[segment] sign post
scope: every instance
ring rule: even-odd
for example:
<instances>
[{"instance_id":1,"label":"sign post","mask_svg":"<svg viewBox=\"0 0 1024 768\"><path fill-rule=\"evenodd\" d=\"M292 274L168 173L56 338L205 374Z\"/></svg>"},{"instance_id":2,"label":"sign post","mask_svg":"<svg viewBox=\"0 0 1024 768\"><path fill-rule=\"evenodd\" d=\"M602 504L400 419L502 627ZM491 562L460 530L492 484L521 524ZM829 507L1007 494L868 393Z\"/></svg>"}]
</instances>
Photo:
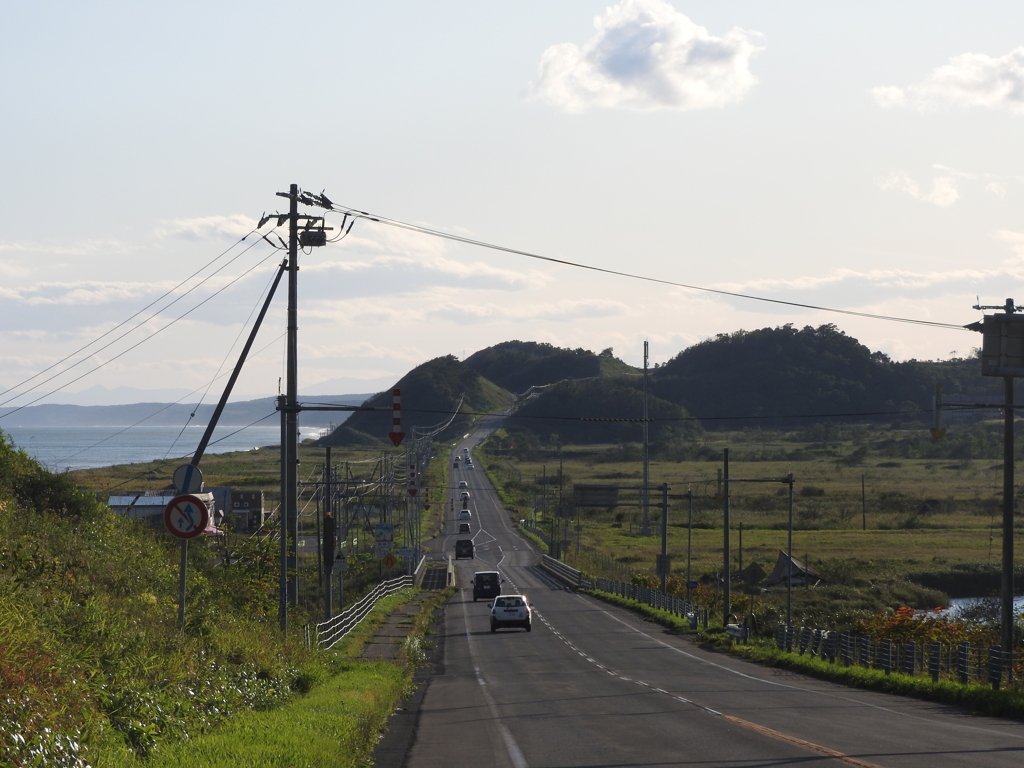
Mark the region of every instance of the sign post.
<instances>
[{"instance_id":1,"label":"sign post","mask_svg":"<svg viewBox=\"0 0 1024 768\"><path fill-rule=\"evenodd\" d=\"M177 495L164 509L164 523L170 533L181 540L181 550L179 574L179 609L178 620L179 628L183 630L186 594L187 554L188 540L202 534L209 521L209 511L203 501L192 495Z\"/></svg>"}]
</instances>

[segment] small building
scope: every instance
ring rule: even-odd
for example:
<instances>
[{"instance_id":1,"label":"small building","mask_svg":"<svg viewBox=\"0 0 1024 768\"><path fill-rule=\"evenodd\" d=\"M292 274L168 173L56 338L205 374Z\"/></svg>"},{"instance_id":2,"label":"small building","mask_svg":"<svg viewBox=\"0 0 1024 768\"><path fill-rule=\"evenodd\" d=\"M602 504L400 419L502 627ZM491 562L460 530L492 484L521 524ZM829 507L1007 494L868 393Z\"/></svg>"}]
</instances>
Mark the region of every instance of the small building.
<instances>
[{"instance_id":1,"label":"small building","mask_svg":"<svg viewBox=\"0 0 1024 768\"><path fill-rule=\"evenodd\" d=\"M226 519L234 530L238 532L254 532L265 524L264 496L262 491L230 491L230 506L226 511Z\"/></svg>"},{"instance_id":2,"label":"small building","mask_svg":"<svg viewBox=\"0 0 1024 768\"><path fill-rule=\"evenodd\" d=\"M762 583L764 587L779 585L816 585L821 579L821 574L808 565L780 550L774 570Z\"/></svg>"},{"instance_id":3,"label":"small building","mask_svg":"<svg viewBox=\"0 0 1024 768\"><path fill-rule=\"evenodd\" d=\"M163 517L164 510L171 501L180 494L171 490L164 489L153 491L142 491L130 494L110 496L107 503L115 513L130 519L142 519L154 527L163 528L164 524ZM210 525L216 525L216 509L214 495L208 491L192 494L205 503L210 513Z\"/></svg>"}]
</instances>

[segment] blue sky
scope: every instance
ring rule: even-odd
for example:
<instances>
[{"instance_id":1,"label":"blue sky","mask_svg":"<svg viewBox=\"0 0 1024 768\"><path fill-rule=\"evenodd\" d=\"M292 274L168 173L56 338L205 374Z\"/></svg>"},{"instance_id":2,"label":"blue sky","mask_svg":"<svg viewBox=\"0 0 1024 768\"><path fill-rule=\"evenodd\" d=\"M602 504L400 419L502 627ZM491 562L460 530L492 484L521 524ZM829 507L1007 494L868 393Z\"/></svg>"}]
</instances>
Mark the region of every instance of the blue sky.
<instances>
[{"instance_id":1,"label":"blue sky","mask_svg":"<svg viewBox=\"0 0 1024 768\"><path fill-rule=\"evenodd\" d=\"M1024 297L1024 151L1024 7L1019 4L926 2L837 4L629 0L619 3L232 3L8 2L0 10L6 41L0 53L3 230L0 234L0 390L16 386L44 368L59 374L10 405L64 385L50 403L95 386L159 390L204 388L227 360L280 255L258 243L208 282L106 349L85 346L205 266L284 201L274 195L293 182L353 208L543 255L683 283L817 305L957 324L978 319L970 305ZM608 347L638 365L646 338L656 363L713 334L775 325L831 323L894 359L941 359L979 344L974 334L757 303L552 265L359 221L346 240L300 257L300 387L304 392L378 390L418 363L516 338L598 350ZM238 388L239 396L272 394L283 371L283 302L277 302ZM159 329L227 283L223 292L158 334Z\"/></svg>"}]
</instances>

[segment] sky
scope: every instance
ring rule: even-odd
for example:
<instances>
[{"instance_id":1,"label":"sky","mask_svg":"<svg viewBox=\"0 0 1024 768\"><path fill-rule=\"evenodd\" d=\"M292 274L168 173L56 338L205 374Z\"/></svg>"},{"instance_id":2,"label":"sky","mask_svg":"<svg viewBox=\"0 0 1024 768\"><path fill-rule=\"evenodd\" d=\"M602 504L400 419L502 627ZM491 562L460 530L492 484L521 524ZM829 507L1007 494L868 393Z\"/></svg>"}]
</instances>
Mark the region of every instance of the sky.
<instances>
[{"instance_id":1,"label":"sky","mask_svg":"<svg viewBox=\"0 0 1024 768\"><path fill-rule=\"evenodd\" d=\"M798 3L794 2L346 2L10 2L0 5L5 44L0 49L0 178L0 403L135 401L147 394L217 398L282 253L252 232L262 215L288 209L279 193L293 183L350 208L503 247L655 280L857 312L960 325L981 318L971 306L1024 298L1024 4L1007 2ZM829 324L896 360L960 357L981 343L978 334L755 301L546 262L359 219L343 240L299 255L299 390L313 395L379 391L421 362L517 339L613 353L637 366L647 339L653 366L716 334L767 327ZM275 394L284 371L285 292L279 291L232 399Z\"/></svg>"}]
</instances>

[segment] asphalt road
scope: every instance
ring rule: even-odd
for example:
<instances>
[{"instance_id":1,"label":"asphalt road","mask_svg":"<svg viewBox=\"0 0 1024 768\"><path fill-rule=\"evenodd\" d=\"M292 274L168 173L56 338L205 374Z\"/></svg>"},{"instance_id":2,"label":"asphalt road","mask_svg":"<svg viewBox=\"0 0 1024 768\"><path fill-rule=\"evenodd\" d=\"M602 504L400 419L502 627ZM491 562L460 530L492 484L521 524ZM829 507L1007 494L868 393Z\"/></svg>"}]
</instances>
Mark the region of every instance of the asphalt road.
<instances>
[{"instance_id":1,"label":"asphalt road","mask_svg":"<svg viewBox=\"0 0 1024 768\"><path fill-rule=\"evenodd\" d=\"M457 561L461 591L447 606L443 628L444 661L419 702L418 726L403 763L411 768L478 766L548 767L557 766L715 766L856 765L889 768L932 768L950 766L1018 767L1024 764L1024 723L974 716L953 707L852 689L746 663L701 649L629 613L567 590L537 568L539 557L508 521L479 466L469 471L461 461L459 470L451 469L452 485L465 479L470 487L476 559ZM489 632L487 603L473 601L469 583L475 570L498 570L504 575L503 593L526 593L535 607L533 632L514 629ZM458 489L453 489L456 501L442 546L450 553L457 537ZM486 425L457 448L474 446L486 430Z\"/></svg>"}]
</instances>

